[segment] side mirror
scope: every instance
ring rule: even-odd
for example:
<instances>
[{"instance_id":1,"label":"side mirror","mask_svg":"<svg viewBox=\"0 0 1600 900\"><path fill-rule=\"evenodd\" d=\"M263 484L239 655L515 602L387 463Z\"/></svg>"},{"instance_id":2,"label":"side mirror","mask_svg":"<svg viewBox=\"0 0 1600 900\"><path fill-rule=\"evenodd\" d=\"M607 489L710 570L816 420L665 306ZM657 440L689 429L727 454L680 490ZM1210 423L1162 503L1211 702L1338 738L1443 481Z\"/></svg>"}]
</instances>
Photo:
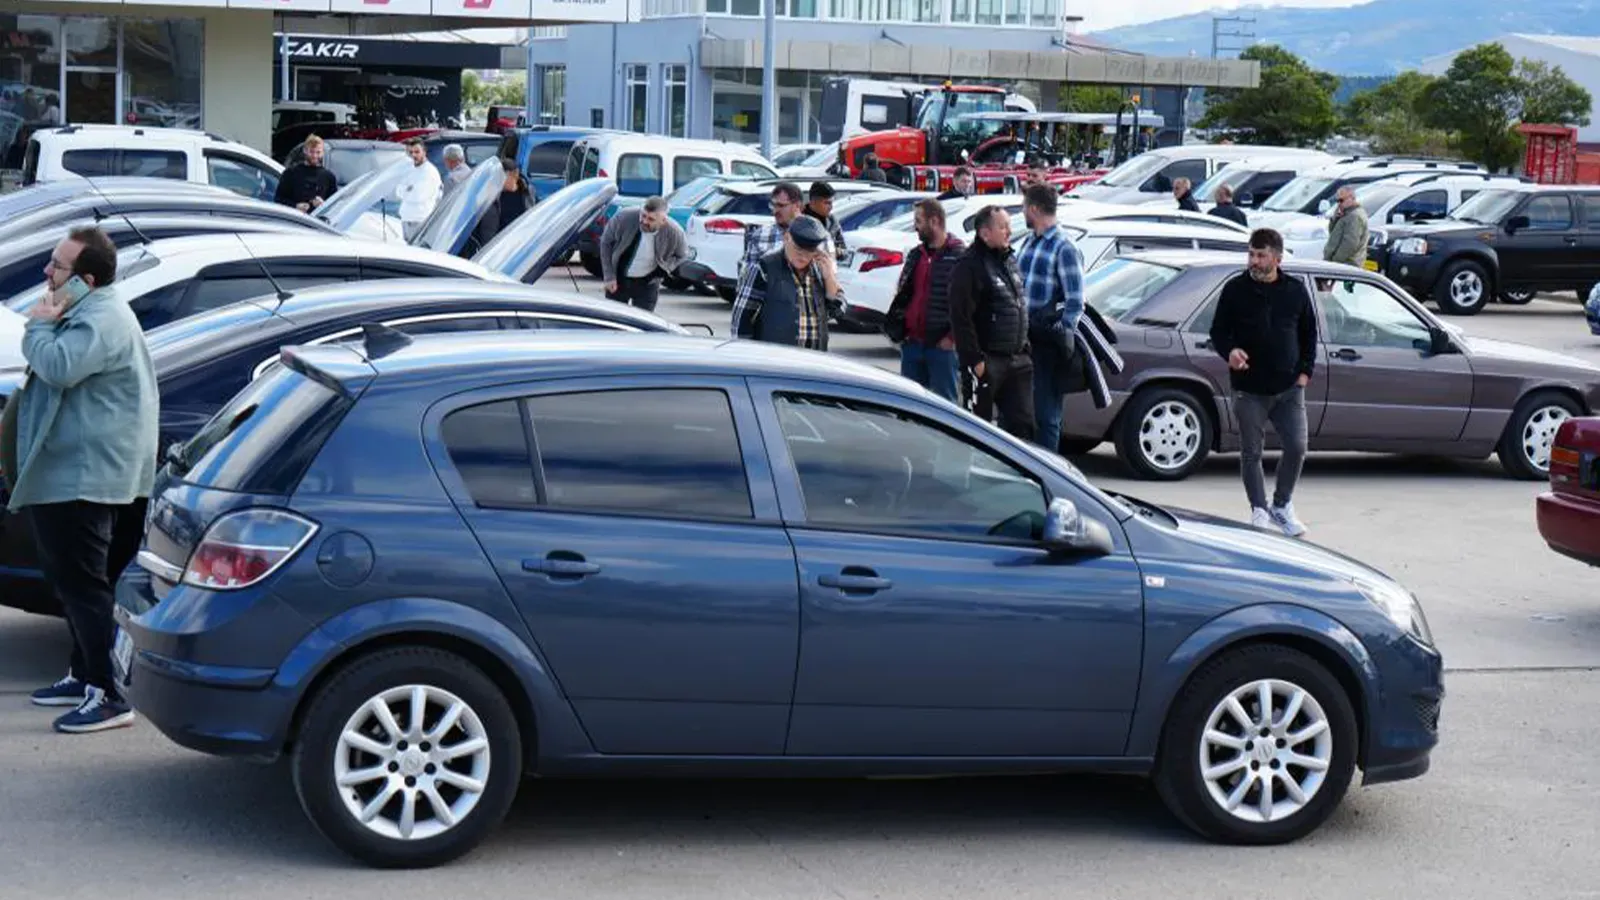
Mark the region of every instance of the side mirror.
<instances>
[{"instance_id":1,"label":"side mirror","mask_svg":"<svg viewBox=\"0 0 1600 900\"><path fill-rule=\"evenodd\" d=\"M1388 218L1389 224L1394 225L1401 225L1406 224L1407 220L1406 214L1399 212L1392 212Z\"/></svg>"},{"instance_id":2,"label":"side mirror","mask_svg":"<svg viewBox=\"0 0 1600 900\"><path fill-rule=\"evenodd\" d=\"M1429 351L1430 355L1442 355L1452 353L1456 349L1449 332L1442 328L1430 328L1430 342Z\"/></svg>"},{"instance_id":3,"label":"side mirror","mask_svg":"<svg viewBox=\"0 0 1600 900\"><path fill-rule=\"evenodd\" d=\"M1318 213L1325 214L1331 211L1334 205L1332 200L1325 199L1319 202L1318 207Z\"/></svg>"},{"instance_id":4,"label":"side mirror","mask_svg":"<svg viewBox=\"0 0 1600 900\"><path fill-rule=\"evenodd\" d=\"M1512 217L1506 221L1504 226L1505 230L1508 234L1515 234L1517 231L1527 229L1531 223L1530 218L1526 215L1518 215Z\"/></svg>"},{"instance_id":5,"label":"side mirror","mask_svg":"<svg viewBox=\"0 0 1600 900\"><path fill-rule=\"evenodd\" d=\"M1051 501L1047 510L1043 532L1042 544L1053 553L1107 556L1115 550L1109 528L1099 521L1083 517L1071 501L1060 498Z\"/></svg>"},{"instance_id":6,"label":"side mirror","mask_svg":"<svg viewBox=\"0 0 1600 900\"><path fill-rule=\"evenodd\" d=\"M1255 194L1247 191L1239 195L1236 199L1236 205L1243 207L1256 208Z\"/></svg>"}]
</instances>

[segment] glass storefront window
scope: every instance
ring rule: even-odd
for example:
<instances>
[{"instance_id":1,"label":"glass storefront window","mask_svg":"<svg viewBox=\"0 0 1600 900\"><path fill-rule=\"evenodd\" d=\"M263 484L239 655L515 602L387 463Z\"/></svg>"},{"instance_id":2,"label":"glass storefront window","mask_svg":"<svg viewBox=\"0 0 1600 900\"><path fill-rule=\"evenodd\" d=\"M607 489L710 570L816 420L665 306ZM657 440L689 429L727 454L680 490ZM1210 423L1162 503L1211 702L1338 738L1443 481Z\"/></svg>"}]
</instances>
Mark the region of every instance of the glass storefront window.
<instances>
[{"instance_id":1,"label":"glass storefront window","mask_svg":"<svg viewBox=\"0 0 1600 900\"><path fill-rule=\"evenodd\" d=\"M566 66L550 66L541 68L540 93L540 119L545 124L565 124Z\"/></svg>"},{"instance_id":2,"label":"glass storefront window","mask_svg":"<svg viewBox=\"0 0 1600 900\"><path fill-rule=\"evenodd\" d=\"M105 17L68 17L63 19L62 44L68 67L87 67L116 69L118 64L117 43L117 19Z\"/></svg>"},{"instance_id":3,"label":"glass storefront window","mask_svg":"<svg viewBox=\"0 0 1600 900\"><path fill-rule=\"evenodd\" d=\"M647 130L648 98L648 66L640 64L631 64L626 66L627 116L627 129L641 134Z\"/></svg>"},{"instance_id":4,"label":"glass storefront window","mask_svg":"<svg viewBox=\"0 0 1600 900\"><path fill-rule=\"evenodd\" d=\"M54 16L16 15L0 15L0 110L0 169L18 170L22 168L28 136L37 128L60 123L61 111L60 84L59 18Z\"/></svg>"},{"instance_id":5,"label":"glass storefront window","mask_svg":"<svg viewBox=\"0 0 1600 900\"><path fill-rule=\"evenodd\" d=\"M201 123L201 64L204 39L202 22L198 20L148 20L128 19L123 24L123 81L124 119L127 123L198 129Z\"/></svg>"},{"instance_id":6,"label":"glass storefront window","mask_svg":"<svg viewBox=\"0 0 1600 900\"><path fill-rule=\"evenodd\" d=\"M670 64L663 67L663 82L666 105L666 133L670 136L688 138L688 93L687 66Z\"/></svg>"}]
</instances>

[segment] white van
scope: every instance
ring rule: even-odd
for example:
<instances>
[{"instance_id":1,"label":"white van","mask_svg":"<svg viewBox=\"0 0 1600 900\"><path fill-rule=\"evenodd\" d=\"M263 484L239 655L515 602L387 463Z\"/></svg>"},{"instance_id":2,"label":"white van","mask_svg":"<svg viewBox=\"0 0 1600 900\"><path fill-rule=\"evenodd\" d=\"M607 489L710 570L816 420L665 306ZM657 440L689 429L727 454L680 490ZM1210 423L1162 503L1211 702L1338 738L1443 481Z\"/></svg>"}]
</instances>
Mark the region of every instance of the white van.
<instances>
[{"instance_id":1,"label":"white van","mask_svg":"<svg viewBox=\"0 0 1600 900\"><path fill-rule=\"evenodd\" d=\"M569 153L565 176L569 184L588 178L601 177L616 180L619 198L642 198L665 195L700 177L711 175L727 175L756 178L778 178L777 171L755 150L738 144L638 134L596 134L576 142Z\"/></svg>"},{"instance_id":2,"label":"white van","mask_svg":"<svg viewBox=\"0 0 1600 900\"><path fill-rule=\"evenodd\" d=\"M1137 204L1153 199L1158 195L1171 193L1173 183L1180 178L1188 178L1193 186L1199 186L1230 163L1251 158L1308 156L1325 162L1327 155L1318 150L1223 144L1186 144L1148 150L1121 164L1097 181L1081 185L1068 193L1070 197L1108 203Z\"/></svg>"},{"instance_id":3,"label":"white van","mask_svg":"<svg viewBox=\"0 0 1600 900\"><path fill-rule=\"evenodd\" d=\"M243 196L273 201L284 166L251 147L204 131L140 126L95 125L69 125L38 130L30 137L24 156L22 185L77 177L136 176L173 179L221 187Z\"/></svg>"}]
</instances>

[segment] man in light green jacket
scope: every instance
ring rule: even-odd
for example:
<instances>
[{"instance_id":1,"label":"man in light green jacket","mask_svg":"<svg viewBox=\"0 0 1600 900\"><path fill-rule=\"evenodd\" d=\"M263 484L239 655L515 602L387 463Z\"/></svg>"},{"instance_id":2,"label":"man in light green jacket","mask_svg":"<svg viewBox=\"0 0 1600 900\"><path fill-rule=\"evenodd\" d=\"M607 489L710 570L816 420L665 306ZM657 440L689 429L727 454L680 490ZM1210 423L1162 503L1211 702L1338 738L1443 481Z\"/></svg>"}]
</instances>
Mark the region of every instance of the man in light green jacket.
<instances>
[{"instance_id":1,"label":"man in light green jacket","mask_svg":"<svg viewBox=\"0 0 1600 900\"><path fill-rule=\"evenodd\" d=\"M30 515L42 570L59 598L75 645L67 677L32 694L32 702L42 706L75 707L55 721L56 730L75 734L131 725L134 714L118 690L113 673L113 587L142 539L144 511L153 485L157 448L159 394L154 369L139 321L114 287L118 251L99 228L74 229L56 248L45 270L49 290L29 311L22 347L29 368L21 388L10 398L0 436L0 460L10 492L8 511Z\"/></svg>"},{"instance_id":2,"label":"man in light green jacket","mask_svg":"<svg viewBox=\"0 0 1600 900\"><path fill-rule=\"evenodd\" d=\"M1351 187L1340 187L1336 194L1337 206L1329 226L1329 232L1324 251L1325 260L1361 267L1366 259L1369 235L1368 216L1357 200Z\"/></svg>"}]
</instances>

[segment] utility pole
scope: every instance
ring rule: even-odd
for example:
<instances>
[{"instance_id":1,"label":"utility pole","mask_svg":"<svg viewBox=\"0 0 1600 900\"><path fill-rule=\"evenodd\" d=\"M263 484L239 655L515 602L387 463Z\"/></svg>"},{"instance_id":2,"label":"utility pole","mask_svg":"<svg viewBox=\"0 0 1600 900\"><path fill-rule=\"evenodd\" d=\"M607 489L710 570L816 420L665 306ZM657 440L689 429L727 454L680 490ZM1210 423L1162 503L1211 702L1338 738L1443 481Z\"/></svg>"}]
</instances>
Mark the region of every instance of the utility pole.
<instances>
[{"instance_id":1,"label":"utility pole","mask_svg":"<svg viewBox=\"0 0 1600 900\"><path fill-rule=\"evenodd\" d=\"M763 157L770 159L777 141L778 108L775 71L776 9L777 0L766 0L765 5L763 74L761 124L761 150Z\"/></svg>"},{"instance_id":2,"label":"utility pole","mask_svg":"<svg viewBox=\"0 0 1600 900\"><path fill-rule=\"evenodd\" d=\"M1212 23L1212 42L1211 59L1218 59L1222 53L1236 53L1255 43L1256 37L1254 30L1255 18L1248 16L1233 16L1229 17L1213 16ZM1225 39L1238 39L1240 43L1225 47ZM1234 30L1225 30L1225 26L1233 26Z\"/></svg>"}]
</instances>

